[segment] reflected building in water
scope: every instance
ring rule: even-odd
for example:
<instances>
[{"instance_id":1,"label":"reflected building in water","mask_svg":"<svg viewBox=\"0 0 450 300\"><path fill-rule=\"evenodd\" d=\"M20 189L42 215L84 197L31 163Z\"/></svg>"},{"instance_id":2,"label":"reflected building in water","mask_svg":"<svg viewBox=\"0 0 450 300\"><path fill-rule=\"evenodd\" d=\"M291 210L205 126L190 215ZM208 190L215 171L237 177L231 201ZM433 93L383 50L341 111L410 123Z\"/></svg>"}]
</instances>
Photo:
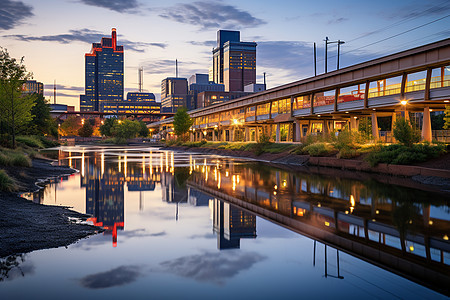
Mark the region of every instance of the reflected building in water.
<instances>
[{"instance_id":1,"label":"reflected building in water","mask_svg":"<svg viewBox=\"0 0 450 300\"><path fill-rule=\"evenodd\" d=\"M215 199L214 198L213 207L213 227L214 231L217 235L217 249L222 250L227 249L240 248L240 238L256 238L256 216L228 203Z\"/></svg>"},{"instance_id":2,"label":"reflected building in water","mask_svg":"<svg viewBox=\"0 0 450 300\"><path fill-rule=\"evenodd\" d=\"M106 234L112 234L113 242L113 247L117 246L117 230L124 230L124 187L125 179L123 174L112 168L102 169L96 162L99 157L102 160L101 165L104 164L104 158L98 155L94 155L87 158L83 158L85 167L84 172L81 177L81 186L85 186L86 196L86 213L93 216L90 220L96 225L104 228Z\"/></svg>"},{"instance_id":3,"label":"reflected building in water","mask_svg":"<svg viewBox=\"0 0 450 300\"><path fill-rule=\"evenodd\" d=\"M443 198L431 199L428 192L389 185L371 180L363 181L341 178L338 170L327 170L328 177L321 175L315 175L305 168L305 172L296 173L259 165L253 166L229 163L203 170L197 166L193 166L192 176L188 182L189 186L231 204L239 206L293 230L314 238L329 246L339 248L389 269L395 270L398 274L436 286L444 286L450 279L450 244L449 240L450 224L448 217L448 201ZM227 224L222 220L226 220L234 213L230 212L227 218L223 204L215 203L214 222L215 231L219 233L218 247L237 247L238 243L232 240L234 228L230 226L230 235L226 231Z\"/></svg>"}]
</instances>

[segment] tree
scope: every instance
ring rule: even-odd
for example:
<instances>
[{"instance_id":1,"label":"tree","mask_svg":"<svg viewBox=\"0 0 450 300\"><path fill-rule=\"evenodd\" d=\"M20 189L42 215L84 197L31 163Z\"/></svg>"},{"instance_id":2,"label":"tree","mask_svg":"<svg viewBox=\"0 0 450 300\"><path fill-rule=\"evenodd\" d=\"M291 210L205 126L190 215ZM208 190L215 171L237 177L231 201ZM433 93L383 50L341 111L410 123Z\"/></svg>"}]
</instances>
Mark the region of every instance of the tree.
<instances>
[{"instance_id":1,"label":"tree","mask_svg":"<svg viewBox=\"0 0 450 300\"><path fill-rule=\"evenodd\" d=\"M31 121L32 117L31 110L34 104L32 96L28 95L23 95L22 90L25 83L32 75L26 71L23 56L18 62L15 58L11 58L6 49L0 48L0 121L8 126L11 133L12 147L15 148L16 144L15 138L17 129Z\"/></svg>"},{"instance_id":2,"label":"tree","mask_svg":"<svg viewBox=\"0 0 450 300\"><path fill-rule=\"evenodd\" d=\"M175 133L177 136L181 136L188 132L193 123L193 119L191 119L188 113L186 108L183 107L178 109L174 116L174 120L173 123Z\"/></svg>"},{"instance_id":3,"label":"tree","mask_svg":"<svg viewBox=\"0 0 450 300\"><path fill-rule=\"evenodd\" d=\"M92 123L88 121L84 122L83 126L78 130L78 135L82 137L91 137L93 133L93 128L91 124Z\"/></svg>"},{"instance_id":4,"label":"tree","mask_svg":"<svg viewBox=\"0 0 450 300\"><path fill-rule=\"evenodd\" d=\"M81 128L81 124L80 119L74 116L70 116L61 124L60 129L63 136L73 136L78 134L78 130Z\"/></svg>"},{"instance_id":5,"label":"tree","mask_svg":"<svg viewBox=\"0 0 450 300\"><path fill-rule=\"evenodd\" d=\"M125 140L131 138L135 138L138 134L140 130L140 127L139 122L126 119L125 120L115 123L115 124L111 130L112 135L118 139L123 140Z\"/></svg>"},{"instance_id":6,"label":"tree","mask_svg":"<svg viewBox=\"0 0 450 300\"><path fill-rule=\"evenodd\" d=\"M105 120L103 125L100 126L100 133L105 136L109 137L112 136L111 130L117 122L117 119L115 118L109 118Z\"/></svg>"},{"instance_id":7,"label":"tree","mask_svg":"<svg viewBox=\"0 0 450 300\"><path fill-rule=\"evenodd\" d=\"M445 107L445 111L444 114L445 112L444 120L445 122L443 128L446 129L450 129L450 105L446 105Z\"/></svg>"},{"instance_id":8,"label":"tree","mask_svg":"<svg viewBox=\"0 0 450 300\"><path fill-rule=\"evenodd\" d=\"M420 141L420 132L412 128L409 122L404 118L400 118L395 121L393 133L396 140L397 140L404 145L410 147L415 143Z\"/></svg>"},{"instance_id":9,"label":"tree","mask_svg":"<svg viewBox=\"0 0 450 300\"><path fill-rule=\"evenodd\" d=\"M148 129L146 124L142 121L139 121L140 130L139 131L139 136L142 137L148 137L149 133L149 129Z\"/></svg>"},{"instance_id":10,"label":"tree","mask_svg":"<svg viewBox=\"0 0 450 300\"><path fill-rule=\"evenodd\" d=\"M25 132L29 134L46 135L44 134L51 135L57 137L57 124L51 116L50 112L51 110L50 106L46 100L43 95L37 94L33 94L32 96L34 104L33 108L31 110L32 118L31 122L27 124Z\"/></svg>"}]
</instances>

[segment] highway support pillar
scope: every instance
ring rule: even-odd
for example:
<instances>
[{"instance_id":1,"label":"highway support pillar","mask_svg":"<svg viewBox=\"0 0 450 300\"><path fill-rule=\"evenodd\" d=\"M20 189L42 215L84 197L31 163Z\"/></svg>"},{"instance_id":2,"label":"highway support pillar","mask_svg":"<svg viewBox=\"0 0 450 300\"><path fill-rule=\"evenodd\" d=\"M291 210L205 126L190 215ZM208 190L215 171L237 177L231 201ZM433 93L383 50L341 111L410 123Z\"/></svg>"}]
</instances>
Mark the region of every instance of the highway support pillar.
<instances>
[{"instance_id":1,"label":"highway support pillar","mask_svg":"<svg viewBox=\"0 0 450 300\"><path fill-rule=\"evenodd\" d=\"M377 117L376 113L372 113L371 115L372 129L372 134L376 142L377 141L379 140L379 135L378 124Z\"/></svg>"},{"instance_id":2,"label":"highway support pillar","mask_svg":"<svg viewBox=\"0 0 450 300\"><path fill-rule=\"evenodd\" d=\"M279 143L280 141L280 123L277 123L276 126L276 142Z\"/></svg>"},{"instance_id":3,"label":"highway support pillar","mask_svg":"<svg viewBox=\"0 0 450 300\"><path fill-rule=\"evenodd\" d=\"M424 110L423 114L422 133L422 139L425 141L431 142L432 140L432 135L431 120L429 107L425 107Z\"/></svg>"},{"instance_id":4,"label":"highway support pillar","mask_svg":"<svg viewBox=\"0 0 450 300\"><path fill-rule=\"evenodd\" d=\"M301 140L301 129L300 122L301 121L297 120L294 122L295 126L295 142L300 142Z\"/></svg>"}]
</instances>

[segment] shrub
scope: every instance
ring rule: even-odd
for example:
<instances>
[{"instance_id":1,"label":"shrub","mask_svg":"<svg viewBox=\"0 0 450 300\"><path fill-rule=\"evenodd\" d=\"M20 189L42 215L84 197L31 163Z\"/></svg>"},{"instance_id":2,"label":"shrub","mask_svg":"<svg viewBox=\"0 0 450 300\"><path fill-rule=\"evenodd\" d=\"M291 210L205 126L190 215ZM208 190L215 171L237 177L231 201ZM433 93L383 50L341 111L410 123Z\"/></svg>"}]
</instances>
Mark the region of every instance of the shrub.
<instances>
[{"instance_id":1,"label":"shrub","mask_svg":"<svg viewBox=\"0 0 450 300\"><path fill-rule=\"evenodd\" d=\"M47 148L56 147L60 145L60 143L58 141L52 140L43 136L38 136L38 137L46 149Z\"/></svg>"},{"instance_id":2,"label":"shrub","mask_svg":"<svg viewBox=\"0 0 450 300\"><path fill-rule=\"evenodd\" d=\"M436 146L426 143L424 144L417 144L410 147L403 145L393 145L382 147L379 151L370 153L366 159L372 167L380 163L395 164L408 164L420 162L435 158L446 152L444 145L436 145Z\"/></svg>"},{"instance_id":3,"label":"shrub","mask_svg":"<svg viewBox=\"0 0 450 300\"><path fill-rule=\"evenodd\" d=\"M304 147L303 150L303 151L307 153L311 156L322 156L329 155L334 149L331 144L320 142L318 142Z\"/></svg>"},{"instance_id":4,"label":"shrub","mask_svg":"<svg viewBox=\"0 0 450 300\"><path fill-rule=\"evenodd\" d=\"M359 151L358 150L347 147L343 147L345 148L340 149L337 155L337 158L340 159L347 159L354 158L360 155Z\"/></svg>"},{"instance_id":5,"label":"shrub","mask_svg":"<svg viewBox=\"0 0 450 300\"><path fill-rule=\"evenodd\" d=\"M412 128L408 121L404 118L399 118L395 123L393 132L395 139L396 139L402 144L406 146L410 147L415 143L419 142L420 140L420 132Z\"/></svg>"},{"instance_id":6,"label":"shrub","mask_svg":"<svg viewBox=\"0 0 450 300\"><path fill-rule=\"evenodd\" d=\"M16 139L17 142L25 145L29 147L38 148L45 148L45 147L41 140L35 136L18 136Z\"/></svg>"},{"instance_id":7,"label":"shrub","mask_svg":"<svg viewBox=\"0 0 450 300\"><path fill-rule=\"evenodd\" d=\"M17 190L17 186L14 180L10 177L8 175L4 170L0 170L0 191L7 192L12 192L16 190Z\"/></svg>"}]
</instances>

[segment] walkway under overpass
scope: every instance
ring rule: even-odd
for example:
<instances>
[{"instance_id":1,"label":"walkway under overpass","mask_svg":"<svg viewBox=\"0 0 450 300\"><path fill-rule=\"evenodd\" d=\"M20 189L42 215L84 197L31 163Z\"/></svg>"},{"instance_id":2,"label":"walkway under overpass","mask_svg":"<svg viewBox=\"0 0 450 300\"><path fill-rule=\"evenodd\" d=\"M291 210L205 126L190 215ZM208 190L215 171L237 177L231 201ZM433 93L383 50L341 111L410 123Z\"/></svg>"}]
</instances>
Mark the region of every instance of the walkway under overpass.
<instances>
[{"instance_id":1,"label":"walkway under overpass","mask_svg":"<svg viewBox=\"0 0 450 300\"><path fill-rule=\"evenodd\" d=\"M355 131L361 119L371 117L374 138L379 138L377 117L392 117L392 123L399 117L409 118L410 113L418 113L423 139L431 142L431 126L430 111L443 111L450 101L450 38L441 41L401 52L338 70L273 88L266 91L189 112L194 121L191 131L191 141L207 140L216 141L234 141L239 140L256 141L262 133L277 142L298 142L310 134L340 130L346 126ZM149 126L158 127L162 133L171 133L173 118L168 118Z\"/></svg>"}]
</instances>

